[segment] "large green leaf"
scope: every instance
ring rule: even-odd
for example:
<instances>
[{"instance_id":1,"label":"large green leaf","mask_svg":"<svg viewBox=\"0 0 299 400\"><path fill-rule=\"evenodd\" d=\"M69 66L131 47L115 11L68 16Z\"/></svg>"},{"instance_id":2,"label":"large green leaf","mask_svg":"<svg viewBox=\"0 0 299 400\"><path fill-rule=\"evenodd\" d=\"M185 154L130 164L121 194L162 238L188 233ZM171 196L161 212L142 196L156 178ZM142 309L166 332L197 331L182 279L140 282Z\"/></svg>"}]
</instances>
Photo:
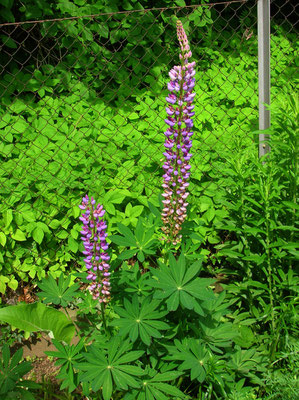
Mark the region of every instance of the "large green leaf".
<instances>
[{"instance_id":1,"label":"large green leaf","mask_svg":"<svg viewBox=\"0 0 299 400\"><path fill-rule=\"evenodd\" d=\"M107 349L99 348L95 343L88 348L88 352L84 356L88 363L81 363L77 365L78 369L84 372L81 378L82 382L89 382L94 392L102 388L102 391L104 400L110 400L114 387L122 390L126 390L130 387L137 388L139 384L135 377L143 376L144 372L140 367L134 365L128 364L139 359L143 355L144 351L131 351L132 345L127 341L123 341L120 337L115 337L107 344Z\"/></svg>"},{"instance_id":2,"label":"large green leaf","mask_svg":"<svg viewBox=\"0 0 299 400\"><path fill-rule=\"evenodd\" d=\"M180 371L189 370L191 381L196 379L201 383L203 382L206 376L207 372L207 362L210 356L202 341L191 338L185 338L181 343L178 339L174 341L175 346L166 346L168 350L169 354L165 359L172 360L181 361L179 368Z\"/></svg>"},{"instance_id":3,"label":"large green leaf","mask_svg":"<svg viewBox=\"0 0 299 400\"><path fill-rule=\"evenodd\" d=\"M41 331L52 332L54 337L58 340L70 343L75 333L75 327L66 316L66 315L56 309L50 308L43 304L38 302L31 304L22 304L0 308L0 321L5 322L19 329L30 332L36 332Z\"/></svg>"},{"instance_id":4,"label":"large green leaf","mask_svg":"<svg viewBox=\"0 0 299 400\"><path fill-rule=\"evenodd\" d=\"M58 351L45 351L45 354L55 357L57 360L55 364L60 366L60 370L57 378L61 380L61 390L68 388L70 392L76 389L79 384L79 378L78 374L74 369L74 364L82 361L82 354L80 353L84 345L82 338L77 345L63 345L57 340L53 339L52 343L54 344Z\"/></svg>"},{"instance_id":5,"label":"large green leaf","mask_svg":"<svg viewBox=\"0 0 299 400\"><path fill-rule=\"evenodd\" d=\"M202 308L197 300L210 301L214 299L213 291L206 288L215 281L214 279L200 278L198 276L201 270L201 261L198 261L187 267L185 258L182 254L177 261L172 254L170 254L169 261L169 266L160 263L160 268L150 268L154 279L150 279L150 284L154 287L158 289L153 298L166 299L167 309L170 311L176 311L179 305L190 310L194 309L194 311L201 315L204 315Z\"/></svg>"},{"instance_id":6,"label":"large green leaf","mask_svg":"<svg viewBox=\"0 0 299 400\"><path fill-rule=\"evenodd\" d=\"M77 282L69 287L71 279L70 275L66 278L63 273L61 273L57 284L56 280L50 275L47 279L42 280L38 285L42 292L38 293L38 297L43 300L44 303L51 303L65 307L72 301L75 295L78 288L79 288L79 284Z\"/></svg>"},{"instance_id":7,"label":"large green leaf","mask_svg":"<svg viewBox=\"0 0 299 400\"><path fill-rule=\"evenodd\" d=\"M34 400L35 398L29 390L25 390L25 388L36 389L40 387L37 383L29 381L21 378L28 373L32 369L31 363L26 361L22 361L23 352L22 348L18 350L12 355L9 348L7 344L4 344L1 350L2 356L0 362L0 398L4 400L13 399L27 399ZM29 396L25 397L27 393Z\"/></svg>"},{"instance_id":8,"label":"large green leaf","mask_svg":"<svg viewBox=\"0 0 299 400\"><path fill-rule=\"evenodd\" d=\"M155 254L155 250L158 245L158 241L155 239L153 239L155 231L153 227L149 228L146 225L146 220L142 218L139 218L136 228L133 233L127 226L120 223L117 224L119 232L124 236L118 235L111 235L109 238L112 242L120 246L131 247L130 249L124 251L120 254L119 259L129 259L137 254L138 260L143 263L146 255L150 255Z\"/></svg>"},{"instance_id":9,"label":"large green leaf","mask_svg":"<svg viewBox=\"0 0 299 400\"><path fill-rule=\"evenodd\" d=\"M121 336L128 336L132 342L136 341L138 337L147 345L150 345L152 337L157 338L161 338L163 333L159 332L170 328L169 324L159 320L167 315L167 311L156 311L160 304L160 300L152 300L151 297L145 297L139 302L138 294L135 294L132 299L132 303L130 303L128 299L124 298L124 308L115 306L115 311L119 314L120 318L111 322L110 325L120 327L119 334Z\"/></svg>"},{"instance_id":10,"label":"large green leaf","mask_svg":"<svg viewBox=\"0 0 299 400\"><path fill-rule=\"evenodd\" d=\"M124 398L124 400L133 400L137 399L152 400L166 400L171 398L180 399L184 399L186 400L190 398L187 394L178 389L173 381L183 374L179 371L170 371L162 373L158 373L154 370L148 370L148 376L144 377L140 383L140 388L132 389ZM170 384L164 382L172 382Z\"/></svg>"}]
</instances>

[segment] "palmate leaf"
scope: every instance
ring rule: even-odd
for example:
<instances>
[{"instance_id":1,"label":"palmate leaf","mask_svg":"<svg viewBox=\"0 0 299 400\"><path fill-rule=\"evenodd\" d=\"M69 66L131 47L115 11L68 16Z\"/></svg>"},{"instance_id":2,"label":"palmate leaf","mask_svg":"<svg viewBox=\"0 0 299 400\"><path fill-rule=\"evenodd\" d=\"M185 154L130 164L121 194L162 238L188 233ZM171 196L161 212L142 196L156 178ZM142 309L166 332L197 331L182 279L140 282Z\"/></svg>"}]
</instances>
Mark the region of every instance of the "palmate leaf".
<instances>
[{"instance_id":1,"label":"palmate leaf","mask_svg":"<svg viewBox=\"0 0 299 400\"><path fill-rule=\"evenodd\" d=\"M32 368L31 363L27 361L22 361L23 352L22 348L17 350L12 357L10 351L8 344L4 344L2 348L2 360L0 360L0 399L11 398L19 398L20 393L24 393L22 388L28 388L35 389L41 387L37 383L25 380L22 380L22 377L29 372ZM33 393L29 399L34 399ZM21 397L25 399L27 397ZM25 394L27 392L24 390Z\"/></svg>"},{"instance_id":2,"label":"palmate leaf","mask_svg":"<svg viewBox=\"0 0 299 400\"><path fill-rule=\"evenodd\" d=\"M167 400L170 398L183 399L187 399L190 397L184 393L177 388L176 388L174 384L165 383L168 382L173 381L179 377L183 373L178 371L170 371L162 373L158 373L154 370L150 370L148 375L140 383L140 387L137 389L131 389L129 393L127 393L123 400Z\"/></svg>"},{"instance_id":3,"label":"palmate leaf","mask_svg":"<svg viewBox=\"0 0 299 400\"><path fill-rule=\"evenodd\" d=\"M204 345L201 341L191 338L187 338L189 339L184 339L181 343L178 339L174 341L175 346L164 346L168 349L169 355L164 358L167 360L179 360L182 362L179 367L179 370L183 371L188 370L190 371L190 379L193 380L197 379L201 383L203 382L207 374L206 364L209 358L209 355Z\"/></svg>"},{"instance_id":4,"label":"palmate leaf","mask_svg":"<svg viewBox=\"0 0 299 400\"><path fill-rule=\"evenodd\" d=\"M205 326L205 324L201 322L201 336L204 343L211 348L211 350L217 353L222 353L221 348L230 347L232 343L232 340L238 336L238 332L230 322L224 323L226 322L222 322L217 326L215 326L215 321L211 321L210 326Z\"/></svg>"},{"instance_id":5,"label":"palmate leaf","mask_svg":"<svg viewBox=\"0 0 299 400\"><path fill-rule=\"evenodd\" d=\"M140 295L144 295L147 296L152 291L152 287L148 284L148 280L150 275L150 273L148 272L141 274L139 269L139 273L135 279L131 281L128 281L124 290L126 292L135 293L140 296Z\"/></svg>"},{"instance_id":6,"label":"palmate leaf","mask_svg":"<svg viewBox=\"0 0 299 400\"><path fill-rule=\"evenodd\" d=\"M249 372L252 373L255 371L266 371L266 366L267 364L265 355L254 348L250 349L242 349L236 345L235 350L227 364L230 370L235 371L239 374L246 376Z\"/></svg>"},{"instance_id":7,"label":"palmate leaf","mask_svg":"<svg viewBox=\"0 0 299 400\"><path fill-rule=\"evenodd\" d=\"M182 254L177 261L171 253L169 260L169 266L160 263L160 267L157 269L151 268L153 278L148 282L159 290L155 293L154 297L160 299L166 299L167 309L170 311L176 311L180 304L183 307L194 311L201 315L205 315L198 301L199 300L208 301L214 299L213 291L206 288L215 281L214 279L202 278L197 277L201 269L201 261L198 261L187 267L185 258Z\"/></svg>"},{"instance_id":8,"label":"palmate leaf","mask_svg":"<svg viewBox=\"0 0 299 400\"><path fill-rule=\"evenodd\" d=\"M214 299L204 304L204 306L206 313L205 317L199 316L195 323L190 322L189 326L195 334L195 337L200 337L203 343L214 352L221 354L223 353L223 348L229 347L232 345L232 341L240 335L237 326L228 321L224 321L223 317L229 313L225 299L226 294L224 291L219 294L214 296Z\"/></svg>"},{"instance_id":9,"label":"palmate leaf","mask_svg":"<svg viewBox=\"0 0 299 400\"><path fill-rule=\"evenodd\" d=\"M95 314L98 312L99 302L97 299L93 299L93 298L92 294L88 291L86 291L81 294L81 302L77 304L78 310L79 310L78 313L87 314Z\"/></svg>"},{"instance_id":10,"label":"palmate leaf","mask_svg":"<svg viewBox=\"0 0 299 400\"><path fill-rule=\"evenodd\" d=\"M156 310L160 304L160 300L152 300L151 297L145 297L140 304L139 299L137 295L134 295L131 304L128 299L124 298L124 308L118 307L114 307L115 312L119 314L120 318L111 322L111 325L120 327L119 336L128 336L132 342L136 341L138 337L148 346L150 345L152 337L157 338L163 337L159 330L165 330L171 328L168 324L159 320L167 314L167 311L156 311Z\"/></svg>"},{"instance_id":11,"label":"palmate leaf","mask_svg":"<svg viewBox=\"0 0 299 400\"><path fill-rule=\"evenodd\" d=\"M152 287L148 283L149 279L151 275L149 271L144 273L140 267L138 261L132 266L125 263L124 264L115 279L117 279L118 285L121 289L119 292L123 299L123 291L131 293L130 296L133 296L134 293L138 294L138 296L148 296L152 291Z\"/></svg>"},{"instance_id":12,"label":"palmate leaf","mask_svg":"<svg viewBox=\"0 0 299 400\"><path fill-rule=\"evenodd\" d=\"M137 254L138 260L142 263L145 259L145 255L150 255L155 253L155 249L158 245L158 241L153 238L155 231L153 227L149 229L145 227L145 221L143 218L139 218L136 228L133 233L127 226L120 223L117 224L119 232L124 236L118 235L113 235L109 237L112 242L120 246L130 247L130 249L125 250L120 254L119 258L125 260L130 258Z\"/></svg>"},{"instance_id":13,"label":"palmate leaf","mask_svg":"<svg viewBox=\"0 0 299 400\"><path fill-rule=\"evenodd\" d=\"M68 388L70 393L77 388L78 384L78 374L74 372L74 365L84 359L81 353L80 353L84 345L82 338L76 345L70 345L64 346L53 338L52 343L54 344L58 351L45 351L45 354L57 358L55 365L59 365L61 366L59 374L58 373L57 378L63 380L60 389L62 390Z\"/></svg>"},{"instance_id":14,"label":"palmate leaf","mask_svg":"<svg viewBox=\"0 0 299 400\"><path fill-rule=\"evenodd\" d=\"M89 347L88 352L84 356L87 362L78 364L76 367L83 372L81 378L82 382L90 382L93 391L102 390L104 400L110 400L114 388L121 390L128 390L129 387L138 387L139 384L135 377L144 375L144 371L139 367L129 364L138 359L143 355L144 351L131 351L132 346L129 341L122 341L122 339L118 337L113 337L106 347L107 348L99 347L95 343Z\"/></svg>"},{"instance_id":15,"label":"palmate leaf","mask_svg":"<svg viewBox=\"0 0 299 400\"><path fill-rule=\"evenodd\" d=\"M164 382L172 381L182 374L181 372L170 371L163 373L158 373L151 378L143 382L143 386L145 386L146 399L151 394L155 400L165 400L169 399L169 395L174 397L186 399L187 398L186 394L182 392L176 387Z\"/></svg>"},{"instance_id":16,"label":"palmate leaf","mask_svg":"<svg viewBox=\"0 0 299 400\"><path fill-rule=\"evenodd\" d=\"M51 275L46 279L37 285L42 291L38 293L38 297L45 303L52 303L56 305L60 305L65 308L73 299L80 285L77 283L69 287L71 279L71 275L66 278L65 279L64 274L61 274L58 280L58 284L56 281Z\"/></svg>"}]
</instances>

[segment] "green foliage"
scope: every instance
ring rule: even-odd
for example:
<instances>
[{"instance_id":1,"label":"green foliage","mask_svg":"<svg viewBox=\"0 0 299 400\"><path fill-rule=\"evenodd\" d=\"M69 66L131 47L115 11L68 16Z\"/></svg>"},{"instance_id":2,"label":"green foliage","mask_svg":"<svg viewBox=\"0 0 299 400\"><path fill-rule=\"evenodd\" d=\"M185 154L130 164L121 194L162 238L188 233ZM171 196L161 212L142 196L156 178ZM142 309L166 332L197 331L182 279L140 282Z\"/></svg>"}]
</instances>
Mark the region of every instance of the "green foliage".
<instances>
[{"instance_id":1,"label":"green foliage","mask_svg":"<svg viewBox=\"0 0 299 400\"><path fill-rule=\"evenodd\" d=\"M255 16L248 8L232 4L219 15L218 9L210 6L171 10L153 10L113 14L118 11L177 5L184 8L185 1L140 2L134 1L59 0L55 2L1 0L2 21L26 20L62 16L80 17L73 20L39 23L30 31L25 24L14 30L5 28L0 38L4 48L0 118L1 139L0 148L0 293L17 290L19 281L41 281L39 297L43 302L65 307L71 302L78 312L79 344L69 345L75 329L65 315L40 303L4 307L0 309L0 320L33 332L42 330L53 333L57 352L49 352L60 366L61 388L79 397L134 400L194 399L211 400L296 399L298 380L298 276L294 266L299 251L296 245L298 100L293 94L293 59L295 37L286 26L273 26L271 40L273 105L270 138L271 153L260 161L257 157L257 120L257 69L255 28L246 36L247 27L255 26ZM173 42L176 16L181 17L189 36L200 77L196 85L196 117L194 131L189 217L182 230L183 240L171 253L161 245L159 199L163 137L161 133L165 105L166 65L171 65L176 52ZM88 292L80 293L66 271L84 265L78 259L81 250L78 202L88 187L107 210L112 253L112 303L102 308ZM0 374L0 390L23 392L24 398L31 395L21 378L29 364L19 364L22 354L17 352L9 364L9 349L5 347L1 367L9 370L9 377ZM35 40L41 44L35 49L31 48Z\"/></svg>"},{"instance_id":2,"label":"green foliage","mask_svg":"<svg viewBox=\"0 0 299 400\"><path fill-rule=\"evenodd\" d=\"M8 345L4 344L1 350L2 355L0 363L0 391L1 399L5 400L16 399L30 400L34 400L35 398L34 394L29 389L38 389L39 385L31 381L22 379L31 369L31 363L27 361L21 361L23 353L23 349L20 349L15 352L11 358L10 350Z\"/></svg>"},{"instance_id":3,"label":"green foliage","mask_svg":"<svg viewBox=\"0 0 299 400\"><path fill-rule=\"evenodd\" d=\"M246 350L248 349L241 350L241 347L236 347L236 352L232 356L230 362L229 360L228 368L235 372L237 375L246 376L254 379L254 383L262 383L262 381L257 378L254 373L255 371L266 372L265 363L265 357L261 354L260 354L254 349Z\"/></svg>"},{"instance_id":4,"label":"green foliage","mask_svg":"<svg viewBox=\"0 0 299 400\"><path fill-rule=\"evenodd\" d=\"M225 300L225 291L217 295L207 286L215 280L198 276L202 273L202 262L189 263L182 254L177 260L171 253L168 263L159 262L159 266L140 275L138 262L133 267L115 272L115 286L120 275L125 283L128 276L132 280L143 275L142 287L147 289L141 294L131 290L126 292L131 298L115 297L114 304L106 310L95 304L93 309L87 294L78 293L79 298L74 302L71 295L69 300L78 306L78 317L83 315L86 324L93 325L91 336L89 329L77 333L82 337L77 345L61 344L58 340L67 341L64 332L53 331L56 338L53 342L58 350L46 354L57 358L56 365L61 366L58 378L62 381L61 388L73 393L80 385L83 394L87 395L92 391L108 400L113 396L123 395L125 399L147 399L187 398L192 397L194 390L204 391L209 388L216 397L232 393L235 381L243 377L257 383L264 370L265 362L260 351L255 349L245 350L233 343L237 338L242 346L242 333L238 326L230 322L226 316L229 312ZM169 291L169 282L180 284L189 294L193 305L194 301L202 309L199 314L183 300L175 310L168 309L168 297L160 295ZM43 321L39 323L42 327L37 329L40 308L46 308L41 302L29 305L12 306L13 311L21 309L23 321L27 307L31 312L31 320L26 322L35 324L35 330L47 330ZM58 329L56 310L47 307L47 311L55 312L55 322L48 317L48 324ZM46 302L55 303L52 296L42 295ZM63 286L70 279L60 279L58 285ZM45 289L49 283L48 279L39 286ZM192 390L186 390L185 385L191 383ZM187 286L195 282L193 291ZM19 327L15 319L9 321ZM159 283L156 290L154 282ZM10 310L9 306L1 310ZM28 331L33 328L25 326ZM86 303L87 307L79 306Z\"/></svg>"},{"instance_id":5,"label":"green foliage","mask_svg":"<svg viewBox=\"0 0 299 400\"><path fill-rule=\"evenodd\" d=\"M280 346L284 347L285 338L289 335L295 336L299 334L294 325L294 308L298 301L298 276L293 272L298 249L295 237L297 230L295 222L295 215L297 207L297 143L298 129L294 123L298 118L298 101L292 96L286 104L289 113L284 117L284 112L280 105L279 114L276 106L273 113L273 125L270 131L270 143L271 151L262 161L252 157L251 152L245 151L241 157L228 156L225 168L228 177L224 183L225 189L224 198L229 210L229 217L226 224L220 225L221 229L229 232L230 239L224 243L216 246L217 252L215 258L219 260L227 259L229 263L222 267L222 271L233 274L238 271L238 279L227 287L237 306L249 311L249 317L258 322L254 329L261 332L265 326L269 326L272 334L267 338L270 354L272 359Z\"/></svg>"},{"instance_id":6,"label":"green foliage","mask_svg":"<svg viewBox=\"0 0 299 400\"><path fill-rule=\"evenodd\" d=\"M276 371L273 376L269 376L266 382L267 394L264 398L268 400L272 399L275 400L296 400L298 397L299 384L297 374L289 373L291 372L281 371Z\"/></svg>"},{"instance_id":7,"label":"green foliage","mask_svg":"<svg viewBox=\"0 0 299 400\"><path fill-rule=\"evenodd\" d=\"M140 367L130 364L139 358L143 353L143 351L131 351L131 346L129 341L123 341L119 338L114 338L109 343L106 348L99 347L95 345L90 346L87 353L84 356L87 362L81 363L77 366L84 372L81 378L83 382L91 382L92 391L98 391L101 387L104 400L110 400L113 389L115 386L120 390L126 390L130 387L138 387L138 382L135 377L143 375L143 371Z\"/></svg>"},{"instance_id":8,"label":"green foliage","mask_svg":"<svg viewBox=\"0 0 299 400\"><path fill-rule=\"evenodd\" d=\"M72 345L64 346L55 339L51 341L54 344L58 351L48 351L44 353L48 355L57 358L55 364L61 366L57 378L62 380L61 386L61 390L68 388L69 392L73 392L80 383L79 377L78 373L74 372L74 368L75 364L83 360L82 355L80 352L84 345L83 339L77 345Z\"/></svg>"},{"instance_id":9,"label":"green foliage","mask_svg":"<svg viewBox=\"0 0 299 400\"><path fill-rule=\"evenodd\" d=\"M231 394L227 397L230 400L252 400L257 399L256 394L255 396L256 391L255 389L249 386L244 386L245 380L246 379L240 379L236 384L234 389Z\"/></svg>"},{"instance_id":10,"label":"green foliage","mask_svg":"<svg viewBox=\"0 0 299 400\"><path fill-rule=\"evenodd\" d=\"M156 249L158 244L157 240L153 238L155 231L154 227L149 228L151 229L146 229L145 221L141 218L139 218L136 228L133 233L130 229L122 224L117 224L119 232L124 236L114 235L110 236L110 240L117 245L126 247L130 247L130 249L124 251L120 254L119 259L124 260L131 258L136 255L140 262L144 262L146 256L155 254Z\"/></svg>"},{"instance_id":11,"label":"green foliage","mask_svg":"<svg viewBox=\"0 0 299 400\"><path fill-rule=\"evenodd\" d=\"M77 303L78 311L79 314L94 314L97 312L99 305L98 301L94 299L93 300L92 294L88 291L87 290L80 298L80 302Z\"/></svg>"},{"instance_id":12,"label":"green foliage","mask_svg":"<svg viewBox=\"0 0 299 400\"><path fill-rule=\"evenodd\" d=\"M204 366L209 357L209 354L201 343L192 338L193 339L185 340L181 343L177 340L174 341L175 346L172 352L171 358L174 359L183 361L180 368L183 370L190 370L190 376L191 380L197 379L199 382L203 382L206 377L205 366Z\"/></svg>"},{"instance_id":13,"label":"green foliage","mask_svg":"<svg viewBox=\"0 0 299 400\"><path fill-rule=\"evenodd\" d=\"M167 314L167 311L158 311L157 309L160 304L160 300L152 300L150 296L142 299L140 305L137 294L133 296L131 304L125 297L124 302L124 308L114 307L115 312L121 317L111 322L111 326L116 326L120 327L119 336L128 336L133 343L140 337L143 343L149 346L151 342L151 337L158 338L162 337L161 331L169 329L169 325L164 322L159 320Z\"/></svg>"},{"instance_id":14,"label":"green foliage","mask_svg":"<svg viewBox=\"0 0 299 400\"><path fill-rule=\"evenodd\" d=\"M215 281L212 279L196 278L201 269L201 262L197 261L187 268L185 258L182 254L177 262L172 254L170 254L169 263L169 268L161 263L159 269L152 269L153 279L149 282L153 287L161 289L155 293L154 297L160 299L167 299L166 303L168 311L176 311L179 305L180 305L190 310L194 309L198 314L203 315L203 311L198 301L199 300L211 300L211 292L205 289Z\"/></svg>"},{"instance_id":15,"label":"green foliage","mask_svg":"<svg viewBox=\"0 0 299 400\"><path fill-rule=\"evenodd\" d=\"M62 273L59 277L58 282L50 275L49 277L38 284L38 287L43 290L38 294L39 298L43 300L44 303L52 303L56 305L60 305L65 308L70 302L72 302L74 298L78 292L79 285L77 282L69 287L71 280L70 274L66 279Z\"/></svg>"},{"instance_id":16,"label":"green foliage","mask_svg":"<svg viewBox=\"0 0 299 400\"><path fill-rule=\"evenodd\" d=\"M166 72L165 65L171 65L176 52L173 40L175 21L174 11L154 11L107 15L112 12L153 7L149 0L141 3L129 0L122 4L109 1L68 1L50 2L26 0L22 2L2 1L0 14L4 22L66 16L98 15L96 17L36 24L27 41L22 39L29 34L27 30L8 30L5 40L3 64L5 68L0 80L2 90L0 118L1 137L0 150L1 171L0 176L0 292L4 293L8 287L16 291L19 281L41 280L49 270L55 278L70 268L80 252L78 241L80 226L76 222L78 200L89 186L104 205L111 221L111 234L117 235L117 223L122 223L131 229L136 227L138 217L145 214L148 199L153 200L160 187L162 143L161 129L165 104ZM182 18L191 41L197 44L192 50L201 75L197 83L196 116L193 145L195 149L190 189L192 194L190 216L195 225L198 243L210 245L219 244L221 239L216 228L226 216L227 210L224 206L218 189L226 175L226 163L225 148L230 156L238 139L244 147L250 145L252 139L246 134L257 126L257 72L255 32L250 40L244 40L243 30L254 25L254 16L247 7L240 8L230 5L230 9L235 11L232 17L223 10L223 18L229 17L230 27L226 26L212 7L197 7L178 10L177 16ZM291 77L293 72L291 57L295 50L293 35L276 26L271 39L273 94L283 102L292 91ZM17 62L22 63L23 69L18 68L11 58L17 50ZM170 0L162 0L161 7L174 6ZM124 251L123 257L133 254L134 246ZM188 249L199 250L194 238ZM35 49L30 48L35 40L42 44ZM201 255L208 256L209 250L200 248ZM183 7L186 2L178 0L175 5ZM140 259L148 255L138 249ZM22 40L22 45L14 48Z\"/></svg>"},{"instance_id":17,"label":"green foliage","mask_svg":"<svg viewBox=\"0 0 299 400\"><path fill-rule=\"evenodd\" d=\"M122 270L118 280L118 283L124 292L133 293L137 293L138 295L145 296L149 295L152 290L152 286L149 280L150 275L149 271L145 272L140 270L140 266L138 262L136 262L133 267L125 264L125 262L122 266Z\"/></svg>"},{"instance_id":18,"label":"green foliage","mask_svg":"<svg viewBox=\"0 0 299 400\"><path fill-rule=\"evenodd\" d=\"M28 332L37 332L41 331L50 332L57 339L69 343L74 335L75 327L66 316L65 314L60 311L48 307L41 303L23 304L25 303L17 305L4 307L0 309L0 321L5 322L21 330L24 330Z\"/></svg>"},{"instance_id":19,"label":"green foliage","mask_svg":"<svg viewBox=\"0 0 299 400\"><path fill-rule=\"evenodd\" d=\"M165 382L173 381L181 375L181 373L177 371L170 371L162 373L156 373L155 370L149 370L147 376L142 382L141 388L133 390L124 397L124 400L134 400L132 399L141 400L149 399L154 400L164 400L169 399L169 395L181 399L188 399L189 397L184 393L177 388Z\"/></svg>"},{"instance_id":20,"label":"green foliage","mask_svg":"<svg viewBox=\"0 0 299 400\"><path fill-rule=\"evenodd\" d=\"M23 338L28 339L28 334L30 337L30 332L21 332L15 329L8 325L0 325L0 348L5 344L11 346L16 343L22 343Z\"/></svg>"}]
</instances>

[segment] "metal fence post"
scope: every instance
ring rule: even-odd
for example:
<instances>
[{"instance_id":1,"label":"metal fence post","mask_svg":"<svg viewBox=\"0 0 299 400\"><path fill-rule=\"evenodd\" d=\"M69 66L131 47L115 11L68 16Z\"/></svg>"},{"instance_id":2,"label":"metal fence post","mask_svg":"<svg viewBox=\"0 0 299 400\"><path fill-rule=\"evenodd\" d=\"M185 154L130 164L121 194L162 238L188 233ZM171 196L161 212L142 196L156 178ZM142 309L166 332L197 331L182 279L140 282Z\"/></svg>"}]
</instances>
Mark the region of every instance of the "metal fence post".
<instances>
[{"instance_id":1,"label":"metal fence post","mask_svg":"<svg viewBox=\"0 0 299 400\"><path fill-rule=\"evenodd\" d=\"M258 22L258 71L259 93L259 129L264 130L270 128L270 111L265 107L265 103L270 105L270 0L258 0L257 10ZM264 142L268 137L268 135L260 133L259 136L259 158L271 150L269 145Z\"/></svg>"}]
</instances>

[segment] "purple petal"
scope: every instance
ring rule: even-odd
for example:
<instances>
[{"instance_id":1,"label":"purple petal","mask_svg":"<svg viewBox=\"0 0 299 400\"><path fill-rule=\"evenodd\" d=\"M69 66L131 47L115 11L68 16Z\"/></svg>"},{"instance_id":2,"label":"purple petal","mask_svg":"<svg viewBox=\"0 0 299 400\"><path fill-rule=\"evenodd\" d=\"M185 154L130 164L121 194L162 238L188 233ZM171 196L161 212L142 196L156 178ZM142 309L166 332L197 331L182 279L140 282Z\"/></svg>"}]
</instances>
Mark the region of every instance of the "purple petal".
<instances>
[{"instance_id":1,"label":"purple petal","mask_svg":"<svg viewBox=\"0 0 299 400\"><path fill-rule=\"evenodd\" d=\"M167 124L171 127L173 127L175 125L175 121L174 121L171 119L166 119L164 120L166 124Z\"/></svg>"}]
</instances>

